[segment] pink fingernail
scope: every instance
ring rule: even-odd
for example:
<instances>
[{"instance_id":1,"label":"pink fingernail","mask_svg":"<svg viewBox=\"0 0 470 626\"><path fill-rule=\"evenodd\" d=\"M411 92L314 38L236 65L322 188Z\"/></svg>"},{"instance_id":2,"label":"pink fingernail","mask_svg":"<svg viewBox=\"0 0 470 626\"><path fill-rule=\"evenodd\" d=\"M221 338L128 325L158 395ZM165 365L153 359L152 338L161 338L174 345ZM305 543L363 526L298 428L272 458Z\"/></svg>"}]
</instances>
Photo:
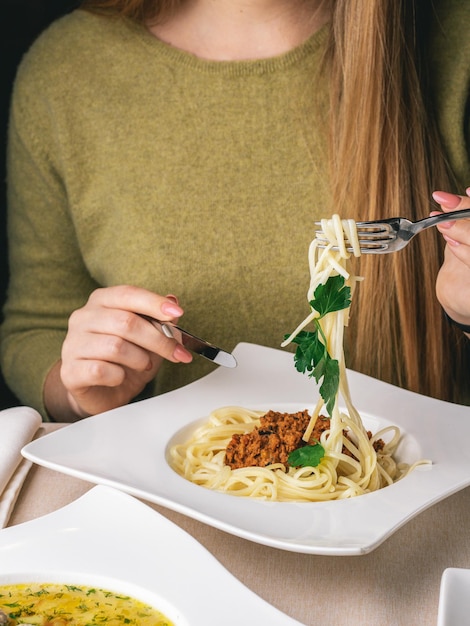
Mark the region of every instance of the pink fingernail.
<instances>
[{"instance_id":1,"label":"pink fingernail","mask_svg":"<svg viewBox=\"0 0 470 626\"><path fill-rule=\"evenodd\" d=\"M170 300L177 304L179 303L178 300L177 296L176 296L172 294L167 294L165 297Z\"/></svg>"},{"instance_id":2,"label":"pink fingernail","mask_svg":"<svg viewBox=\"0 0 470 626\"><path fill-rule=\"evenodd\" d=\"M440 204L444 205L448 208L457 208L461 201L461 198L455 194L450 193L441 191L435 191L432 195L433 199Z\"/></svg>"},{"instance_id":3,"label":"pink fingernail","mask_svg":"<svg viewBox=\"0 0 470 626\"><path fill-rule=\"evenodd\" d=\"M167 315L174 317L180 317L183 313L183 311L177 304L170 301L165 301L161 306L161 311L166 315Z\"/></svg>"},{"instance_id":4,"label":"pink fingernail","mask_svg":"<svg viewBox=\"0 0 470 626\"><path fill-rule=\"evenodd\" d=\"M455 224L455 220L451 220L451 221L439 223L438 228L439 230L446 229L450 229Z\"/></svg>"},{"instance_id":5,"label":"pink fingernail","mask_svg":"<svg viewBox=\"0 0 470 626\"><path fill-rule=\"evenodd\" d=\"M457 241L451 238L444 234L443 233L443 237L450 246L456 247L460 245L460 242Z\"/></svg>"},{"instance_id":6,"label":"pink fingernail","mask_svg":"<svg viewBox=\"0 0 470 626\"><path fill-rule=\"evenodd\" d=\"M470 196L470 188L469 186L466 190L467 197L468 196Z\"/></svg>"},{"instance_id":7,"label":"pink fingernail","mask_svg":"<svg viewBox=\"0 0 470 626\"><path fill-rule=\"evenodd\" d=\"M179 344L175 347L175 349L173 353L174 358L178 360L179 362L188 363L192 361L192 355L188 352Z\"/></svg>"}]
</instances>

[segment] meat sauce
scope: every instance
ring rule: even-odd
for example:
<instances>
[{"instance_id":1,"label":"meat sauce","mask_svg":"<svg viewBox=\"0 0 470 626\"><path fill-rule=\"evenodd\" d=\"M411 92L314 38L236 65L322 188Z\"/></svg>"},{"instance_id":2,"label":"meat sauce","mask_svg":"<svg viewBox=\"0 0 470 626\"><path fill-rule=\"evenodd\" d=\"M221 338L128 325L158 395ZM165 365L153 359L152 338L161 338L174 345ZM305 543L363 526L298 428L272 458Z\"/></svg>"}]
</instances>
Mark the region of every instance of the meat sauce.
<instances>
[{"instance_id":1,"label":"meat sauce","mask_svg":"<svg viewBox=\"0 0 470 626\"><path fill-rule=\"evenodd\" d=\"M232 469L247 467L265 467L272 464L280 463L289 467L288 458L290 453L300 447L318 442L322 433L330 428L330 418L321 416L317 419L309 441L305 442L302 438L310 421L310 416L307 410L294 413L285 413L270 411L260 418L260 425L254 428L251 432L244 434L235 434L227 446L225 453L225 464ZM374 443L374 447L377 452L384 447L384 442L379 439ZM348 449L343 447L343 453L352 456ZM369 439L372 435L368 431Z\"/></svg>"}]
</instances>

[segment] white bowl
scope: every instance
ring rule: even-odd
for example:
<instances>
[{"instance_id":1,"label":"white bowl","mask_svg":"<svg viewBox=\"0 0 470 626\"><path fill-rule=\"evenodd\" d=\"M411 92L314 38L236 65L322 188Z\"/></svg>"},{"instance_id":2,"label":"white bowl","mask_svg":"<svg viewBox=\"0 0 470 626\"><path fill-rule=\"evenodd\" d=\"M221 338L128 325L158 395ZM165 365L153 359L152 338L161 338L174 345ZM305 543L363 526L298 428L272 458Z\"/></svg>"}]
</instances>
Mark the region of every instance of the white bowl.
<instances>
[{"instance_id":1,"label":"white bowl","mask_svg":"<svg viewBox=\"0 0 470 626\"><path fill-rule=\"evenodd\" d=\"M0 531L0 585L37 582L61 583L99 587L107 590L124 593L151 605L164 614L177 626L218 626L222 623L229 626L269 624L275 626L292 626L300 624L270 605L243 585L222 566L209 552L187 533L148 506L128 495L108 487L97 486L76 501L53 513Z\"/></svg>"}]
</instances>

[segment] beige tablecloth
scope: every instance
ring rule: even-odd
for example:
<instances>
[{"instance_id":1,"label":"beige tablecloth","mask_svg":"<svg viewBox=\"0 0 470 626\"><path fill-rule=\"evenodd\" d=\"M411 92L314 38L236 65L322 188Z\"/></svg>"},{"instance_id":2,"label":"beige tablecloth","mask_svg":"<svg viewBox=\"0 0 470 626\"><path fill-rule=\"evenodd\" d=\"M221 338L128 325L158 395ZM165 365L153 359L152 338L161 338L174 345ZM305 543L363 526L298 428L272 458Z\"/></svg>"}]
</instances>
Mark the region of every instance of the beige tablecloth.
<instances>
[{"instance_id":1,"label":"beige tablecloth","mask_svg":"<svg viewBox=\"0 0 470 626\"><path fill-rule=\"evenodd\" d=\"M332 557L297 554L259 545L233 536L153 504L149 505L190 533L202 544L233 574L260 596L287 614L307 625L336 626L367 625L414 626L436 625L441 575L446 567L459 567L470 568L470 488L454 495L421 514L402 528L376 550L366 556ZM9 525L14 525L53 511L77 498L94 485L38 466L33 466L16 503ZM44 425L44 431L49 431L61 425Z\"/></svg>"}]
</instances>

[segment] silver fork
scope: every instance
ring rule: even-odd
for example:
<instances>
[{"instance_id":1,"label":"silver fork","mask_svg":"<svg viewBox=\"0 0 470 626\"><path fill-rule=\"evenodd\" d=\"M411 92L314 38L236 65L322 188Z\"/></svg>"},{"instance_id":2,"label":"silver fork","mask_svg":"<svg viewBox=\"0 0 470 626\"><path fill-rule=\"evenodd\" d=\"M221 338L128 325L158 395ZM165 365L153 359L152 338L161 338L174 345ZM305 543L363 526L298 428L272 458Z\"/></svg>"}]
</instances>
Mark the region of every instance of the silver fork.
<instances>
[{"instance_id":1,"label":"silver fork","mask_svg":"<svg viewBox=\"0 0 470 626\"><path fill-rule=\"evenodd\" d=\"M416 234L441 222L453 221L470 217L470 208L436 215L413 222L405 218L399 217L367 222L357 222L356 224L361 253L380 254L394 252L405 247ZM329 243L321 229L321 222L316 222L315 226L320 226L315 232L316 238L320 241L319 246L324 248ZM354 250L350 246L346 248L350 253Z\"/></svg>"}]
</instances>

